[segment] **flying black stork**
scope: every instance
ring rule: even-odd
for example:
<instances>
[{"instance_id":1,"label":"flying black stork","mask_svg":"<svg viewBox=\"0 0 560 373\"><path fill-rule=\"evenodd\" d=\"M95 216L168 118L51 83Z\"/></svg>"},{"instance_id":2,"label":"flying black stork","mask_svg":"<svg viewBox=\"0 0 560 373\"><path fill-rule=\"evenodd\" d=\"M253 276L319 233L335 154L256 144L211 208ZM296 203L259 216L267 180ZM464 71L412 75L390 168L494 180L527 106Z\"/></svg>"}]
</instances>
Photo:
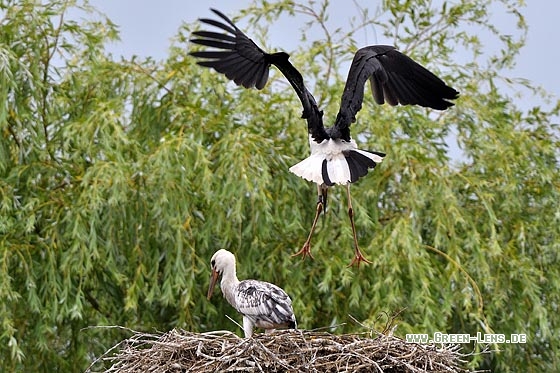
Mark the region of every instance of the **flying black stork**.
<instances>
[{"instance_id":1,"label":"flying black stork","mask_svg":"<svg viewBox=\"0 0 560 373\"><path fill-rule=\"evenodd\" d=\"M225 22L204 18L200 22L222 29L225 33L209 31L195 31L190 42L216 49L190 52L192 56L199 58L198 64L216 70L243 87L262 89L268 81L270 65L276 66L287 79L297 94L303 107L302 118L307 120L311 155L289 169L292 173L317 184L318 198L315 215L310 233L302 248L294 255L311 256L310 243L318 218L326 205L328 188L337 184L346 185L348 209L353 235L355 254L351 264L370 263L360 251L354 221L354 215L350 195L350 184L355 182L382 161L386 154L380 152L360 150L350 134L350 126L356 119L356 115L362 106L365 82L369 79L374 99L377 104L402 105L417 105L443 111L454 104L448 100L456 99L460 94L434 74L392 46L382 45L365 46L357 51L351 64L342 97L339 111L332 126L326 128L323 123L323 114L310 92L306 89L302 76L289 60L289 56L286 52L267 53L246 36L231 20L218 10L210 9Z\"/></svg>"},{"instance_id":2,"label":"flying black stork","mask_svg":"<svg viewBox=\"0 0 560 373\"><path fill-rule=\"evenodd\" d=\"M211 298L217 280L221 275L220 287L224 297L237 311L243 315L243 328L246 339L252 336L254 327L264 328L266 334L277 328L296 328L297 326L291 299L285 291L276 285L266 282L254 280L247 280L239 281L236 274L236 262L234 254L224 249L220 249L211 257L211 268L212 272L207 296L207 300Z\"/></svg>"}]
</instances>

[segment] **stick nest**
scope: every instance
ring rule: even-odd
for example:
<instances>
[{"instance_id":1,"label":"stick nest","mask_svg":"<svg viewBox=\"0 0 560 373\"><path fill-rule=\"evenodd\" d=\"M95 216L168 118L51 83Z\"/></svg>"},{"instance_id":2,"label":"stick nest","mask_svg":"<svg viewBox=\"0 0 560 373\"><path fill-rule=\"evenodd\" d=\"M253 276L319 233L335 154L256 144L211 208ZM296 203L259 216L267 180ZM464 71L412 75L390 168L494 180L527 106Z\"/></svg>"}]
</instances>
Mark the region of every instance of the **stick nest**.
<instances>
[{"instance_id":1,"label":"stick nest","mask_svg":"<svg viewBox=\"0 0 560 373\"><path fill-rule=\"evenodd\" d=\"M104 372L206 372L229 371L274 372L380 372L403 373L430 372L463 373L467 372L465 359L472 355L460 353L459 345L441 345L408 343L400 338L380 334L371 339L372 333L333 335L328 333L297 330L276 331L270 334L259 334L247 339L226 331L195 333L175 329L163 334L149 334L136 332L129 338L122 341L104 354L94 364L102 362L111 366Z\"/></svg>"}]
</instances>

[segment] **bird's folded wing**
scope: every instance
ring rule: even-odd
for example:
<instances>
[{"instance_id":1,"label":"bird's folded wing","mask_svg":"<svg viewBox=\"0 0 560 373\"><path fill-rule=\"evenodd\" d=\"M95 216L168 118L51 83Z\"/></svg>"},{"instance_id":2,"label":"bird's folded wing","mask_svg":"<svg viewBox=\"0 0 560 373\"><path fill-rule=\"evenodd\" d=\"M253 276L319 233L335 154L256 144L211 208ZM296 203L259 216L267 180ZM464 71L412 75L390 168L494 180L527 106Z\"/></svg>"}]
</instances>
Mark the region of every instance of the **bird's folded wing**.
<instances>
[{"instance_id":1,"label":"bird's folded wing","mask_svg":"<svg viewBox=\"0 0 560 373\"><path fill-rule=\"evenodd\" d=\"M235 294L236 306L237 310L244 315L249 317L253 317L270 322L270 323L280 325L288 323L295 320L294 318L291 299L282 289L275 285L265 282L253 280L245 280L240 283Z\"/></svg>"}]
</instances>

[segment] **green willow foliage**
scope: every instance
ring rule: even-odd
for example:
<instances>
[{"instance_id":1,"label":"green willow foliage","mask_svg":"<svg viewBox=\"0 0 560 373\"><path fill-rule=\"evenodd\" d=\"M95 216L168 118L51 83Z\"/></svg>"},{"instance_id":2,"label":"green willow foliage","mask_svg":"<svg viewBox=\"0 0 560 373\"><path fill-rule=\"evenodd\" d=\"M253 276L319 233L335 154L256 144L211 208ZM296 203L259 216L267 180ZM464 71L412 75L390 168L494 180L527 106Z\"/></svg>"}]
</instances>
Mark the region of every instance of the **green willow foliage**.
<instances>
[{"instance_id":1,"label":"green willow foliage","mask_svg":"<svg viewBox=\"0 0 560 373\"><path fill-rule=\"evenodd\" d=\"M113 24L88 6L70 1L1 0L0 7L0 359L3 371L83 371L98 356L128 334L112 325L148 331L180 327L195 331L237 328L224 315L240 318L220 297L206 301L210 256L221 247L237 253L240 278L259 278L279 284L292 295L300 327L308 329L346 323L332 330L338 333L364 330L348 316L380 331L396 312L397 335L408 333L527 333L527 345L493 345L501 351L476 357L470 365L502 372L558 370L560 199L558 126L550 122L560 108L541 106L524 111L505 93L504 84L539 95L528 83L503 79L522 47L526 30L519 1L512 0L386 1L380 3L374 15L363 9L346 29L333 29L329 22L329 3L258 2L242 12L249 35L266 35L267 26L298 13L310 22L301 26L313 32L290 54L330 119L335 117L346 73L344 68L358 45L353 36L371 28L439 74L462 93L455 108L441 114L418 108L375 106L368 95L353 130L362 148L387 152L386 161L352 188L360 245L373 264L356 270L346 267L353 255L344 188L332 188L329 209L312 240L314 261L290 257L304 243L315 209L315 187L287 171L308 152L306 129L296 96L276 71L269 86L261 92L237 88L215 72L198 67L187 54L189 33L196 25L182 27L166 61L116 60L104 51L104 44L118 37ZM502 32L493 25L490 11L510 12L517 31ZM455 137L463 156L451 160L446 143ZM492 38L502 43L498 51L485 50L485 40ZM473 55L469 61L455 62L458 49ZM70 15L85 11L91 21L74 21Z\"/></svg>"}]
</instances>

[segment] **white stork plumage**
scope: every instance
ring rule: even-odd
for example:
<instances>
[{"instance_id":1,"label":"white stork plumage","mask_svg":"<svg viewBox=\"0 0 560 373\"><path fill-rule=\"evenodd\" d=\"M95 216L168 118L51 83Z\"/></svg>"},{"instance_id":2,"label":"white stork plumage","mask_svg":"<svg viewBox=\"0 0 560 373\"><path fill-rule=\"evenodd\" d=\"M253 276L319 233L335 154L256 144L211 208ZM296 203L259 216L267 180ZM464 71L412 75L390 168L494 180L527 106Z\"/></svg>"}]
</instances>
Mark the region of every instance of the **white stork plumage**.
<instances>
[{"instance_id":1,"label":"white stork plumage","mask_svg":"<svg viewBox=\"0 0 560 373\"><path fill-rule=\"evenodd\" d=\"M192 33L198 37L189 40L196 44L212 47L217 50L190 52L192 56L204 59L197 62L201 66L213 68L242 87L262 89L268 80L270 66L274 65L282 72L298 95L303 107L302 118L307 119L311 155L290 169L294 174L317 184L318 198L316 213L307 241L296 255L311 256L310 243L318 218L326 205L328 188L336 184L346 185L348 201L348 213L352 227L355 250L355 255L351 265L369 261L363 256L359 248L354 222L349 185L364 176L386 157L384 153L359 150L350 135L350 126L356 119L356 115L362 106L365 81L370 80L374 100L377 104L404 105L418 105L443 111L454 104L447 100L457 99L459 93L431 72L393 47L385 45L366 46L357 51L352 62L341 100L341 105L334 124L326 128L323 123L323 113L318 107L314 98L306 88L301 75L289 61L289 56L286 52L266 53L233 24L231 20L218 10L210 9L226 23L210 19L199 19L203 23L217 27L226 32L196 31Z\"/></svg>"},{"instance_id":2,"label":"white stork plumage","mask_svg":"<svg viewBox=\"0 0 560 373\"><path fill-rule=\"evenodd\" d=\"M266 333L278 328L296 328L297 325L290 298L286 292L276 285L266 282L254 280L239 281L236 274L236 262L234 254L224 249L220 249L211 257L211 268L212 272L207 297L210 301L216 282L221 274L220 287L224 297L237 311L243 315L243 328L246 339L252 336L254 327L264 328Z\"/></svg>"}]
</instances>

